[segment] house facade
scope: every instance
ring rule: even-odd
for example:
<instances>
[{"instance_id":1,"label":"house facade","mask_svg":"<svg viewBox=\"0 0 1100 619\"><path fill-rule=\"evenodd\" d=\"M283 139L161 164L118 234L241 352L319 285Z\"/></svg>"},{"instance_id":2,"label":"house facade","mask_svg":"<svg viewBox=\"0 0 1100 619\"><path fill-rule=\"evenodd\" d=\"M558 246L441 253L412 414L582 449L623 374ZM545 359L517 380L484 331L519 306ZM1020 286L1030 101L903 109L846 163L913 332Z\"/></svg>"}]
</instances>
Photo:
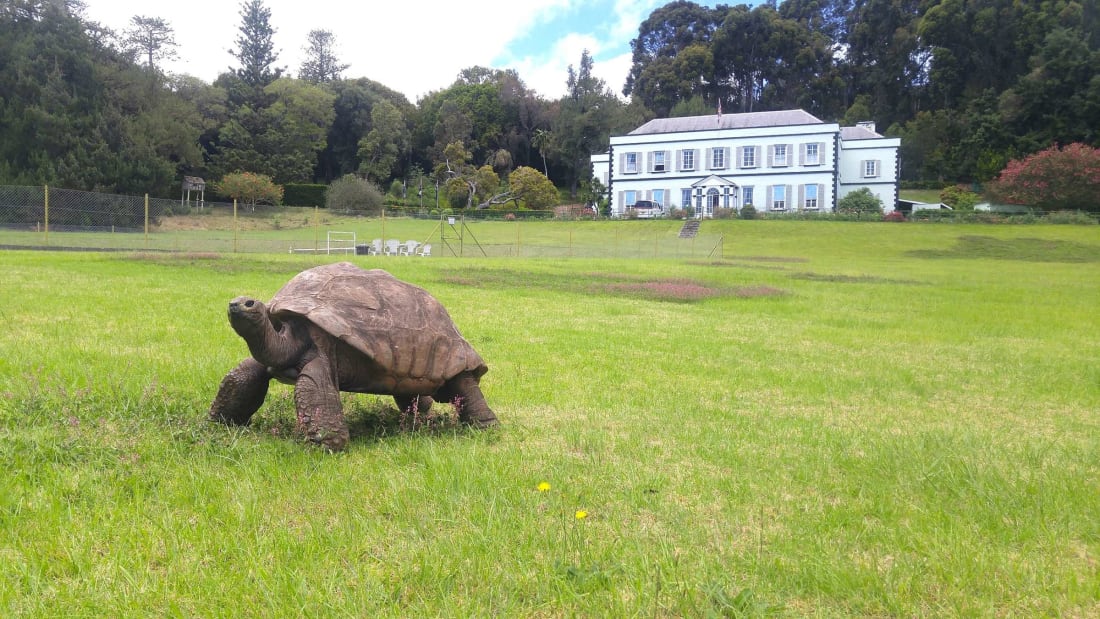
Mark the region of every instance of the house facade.
<instances>
[{"instance_id":1,"label":"house facade","mask_svg":"<svg viewBox=\"0 0 1100 619\"><path fill-rule=\"evenodd\" d=\"M666 209L691 207L696 217L712 217L718 209L739 210L750 203L760 212L832 212L839 198L865 186L881 199L887 213L895 208L898 191L898 138L887 138L875 132L873 123L862 123L852 128L824 122L802 110L654 119L626 135L611 137L609 152L592 156L594 175L607 188L613 216L623 216L638 199L658 202Z\"/></svg>"}]
</instances>

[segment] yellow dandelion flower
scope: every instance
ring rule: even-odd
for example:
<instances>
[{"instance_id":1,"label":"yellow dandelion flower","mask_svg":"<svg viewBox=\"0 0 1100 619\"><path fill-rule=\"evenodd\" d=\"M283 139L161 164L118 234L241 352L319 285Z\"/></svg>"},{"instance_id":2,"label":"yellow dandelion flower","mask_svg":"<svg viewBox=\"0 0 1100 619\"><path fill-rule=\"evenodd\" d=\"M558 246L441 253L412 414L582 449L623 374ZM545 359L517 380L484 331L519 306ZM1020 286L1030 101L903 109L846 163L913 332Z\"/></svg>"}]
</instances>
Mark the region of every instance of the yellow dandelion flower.
<instances>
[{"instance_id":1,"label":"yellow dandelion flower","mask_svg":"<svg viewBox=\"0 0 1100 619\"><path fill-rule=\"evenodd\" d=\"M577 510L575 513L575 519L580 520L587 518L588 514L588 512L584 510Z\"/></svg>"},{"instance_id":2,"label":"yellow dandelion flower","mask_svg":"<svg viewBox=\"0 0 1100 619\"><path fill-rule=\"evenodd\" d=\"M545 481L543 481L538 484L537 489L540 492L546 492L551 489L551 485Z\"/></svg>"}]
</instances>

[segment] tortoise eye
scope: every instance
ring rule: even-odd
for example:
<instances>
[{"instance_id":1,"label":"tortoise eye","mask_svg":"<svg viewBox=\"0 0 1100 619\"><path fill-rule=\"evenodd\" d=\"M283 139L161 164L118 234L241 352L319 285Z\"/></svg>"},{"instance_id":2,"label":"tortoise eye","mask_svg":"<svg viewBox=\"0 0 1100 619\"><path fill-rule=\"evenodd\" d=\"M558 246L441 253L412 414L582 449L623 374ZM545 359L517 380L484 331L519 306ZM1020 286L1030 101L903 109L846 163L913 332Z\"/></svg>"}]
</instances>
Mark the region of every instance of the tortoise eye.
<instances>
[{"instance_id":1,"label":"tortoise eye","mask_svg":"<svg viewBox=\"0 0 1100 619\"><path fill-rule=\"evenodd\" d=\"M250 308L252 308L254 306L255 302L253 300L249 300L245 302L245 307Z\"/></svg>"}]
</instances>

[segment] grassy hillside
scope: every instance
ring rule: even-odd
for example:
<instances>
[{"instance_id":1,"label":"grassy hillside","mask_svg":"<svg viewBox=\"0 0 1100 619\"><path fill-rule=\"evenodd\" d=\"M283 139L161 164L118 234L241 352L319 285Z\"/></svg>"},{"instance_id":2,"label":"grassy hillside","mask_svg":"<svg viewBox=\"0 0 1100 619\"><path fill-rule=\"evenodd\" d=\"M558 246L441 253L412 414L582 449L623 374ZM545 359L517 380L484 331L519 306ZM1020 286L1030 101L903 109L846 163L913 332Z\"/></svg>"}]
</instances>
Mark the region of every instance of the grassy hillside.
<instances>
[{"instance_id":1,"label":"grassy hillside","mask_svg":"<svg viewBox=\"0 0 1100 619\"><path fill-rule=\"evenodd\" d=\"M344 401L353 436L349 451L332 456L302 443L295 433L291 390L277 384L249 429L229 429L204 420L220 378L248 352L226 323L224 304L239 293L268 298L295 272L326 260L325 256L12 252L0 253L0 467L0 614L7 616L424 616L1093 615L1099 613L1100 441L1095 412L1100 409L1100 240L1085 227L897 226L876 223L714 222L725 239L721 256L656 259L435 258L431 260L351 257L364 267L380 266L435 293L491 367L482 385L503 426L474 433L456 427L445 405L431 419L404 419L387 397L347 395Z\"/></svg>"}]
</instances>

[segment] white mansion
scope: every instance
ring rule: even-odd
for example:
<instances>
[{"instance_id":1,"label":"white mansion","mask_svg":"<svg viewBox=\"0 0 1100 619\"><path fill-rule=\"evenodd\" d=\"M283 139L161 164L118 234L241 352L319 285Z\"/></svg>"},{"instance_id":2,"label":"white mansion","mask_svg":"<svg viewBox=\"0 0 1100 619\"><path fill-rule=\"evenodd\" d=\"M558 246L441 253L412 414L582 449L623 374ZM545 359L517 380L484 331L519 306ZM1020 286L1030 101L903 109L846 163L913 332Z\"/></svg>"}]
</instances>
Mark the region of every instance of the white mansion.
<instances>
[{"instance_id":1,"label":"white mansion","mask_svg":"<svg viewBox=\"0 0 1100 619\"><path fill-rule=\"evenodd\" d=\"M865 186L881 199L887 213L895 208L897 199L899 139L876 134L873 123L860 123L854 127L841 127L836 123L826 123L802 110L780 111L654 119L626 135L610 137L610 152L591 156L595 175L608 190L613 215L621 215L638 200L653 200L667 209L693 207L696 217L709 217L719 208L740 209L749 203L761 212L834 211L838 198Z\"/></svg>"}]
</instances>

